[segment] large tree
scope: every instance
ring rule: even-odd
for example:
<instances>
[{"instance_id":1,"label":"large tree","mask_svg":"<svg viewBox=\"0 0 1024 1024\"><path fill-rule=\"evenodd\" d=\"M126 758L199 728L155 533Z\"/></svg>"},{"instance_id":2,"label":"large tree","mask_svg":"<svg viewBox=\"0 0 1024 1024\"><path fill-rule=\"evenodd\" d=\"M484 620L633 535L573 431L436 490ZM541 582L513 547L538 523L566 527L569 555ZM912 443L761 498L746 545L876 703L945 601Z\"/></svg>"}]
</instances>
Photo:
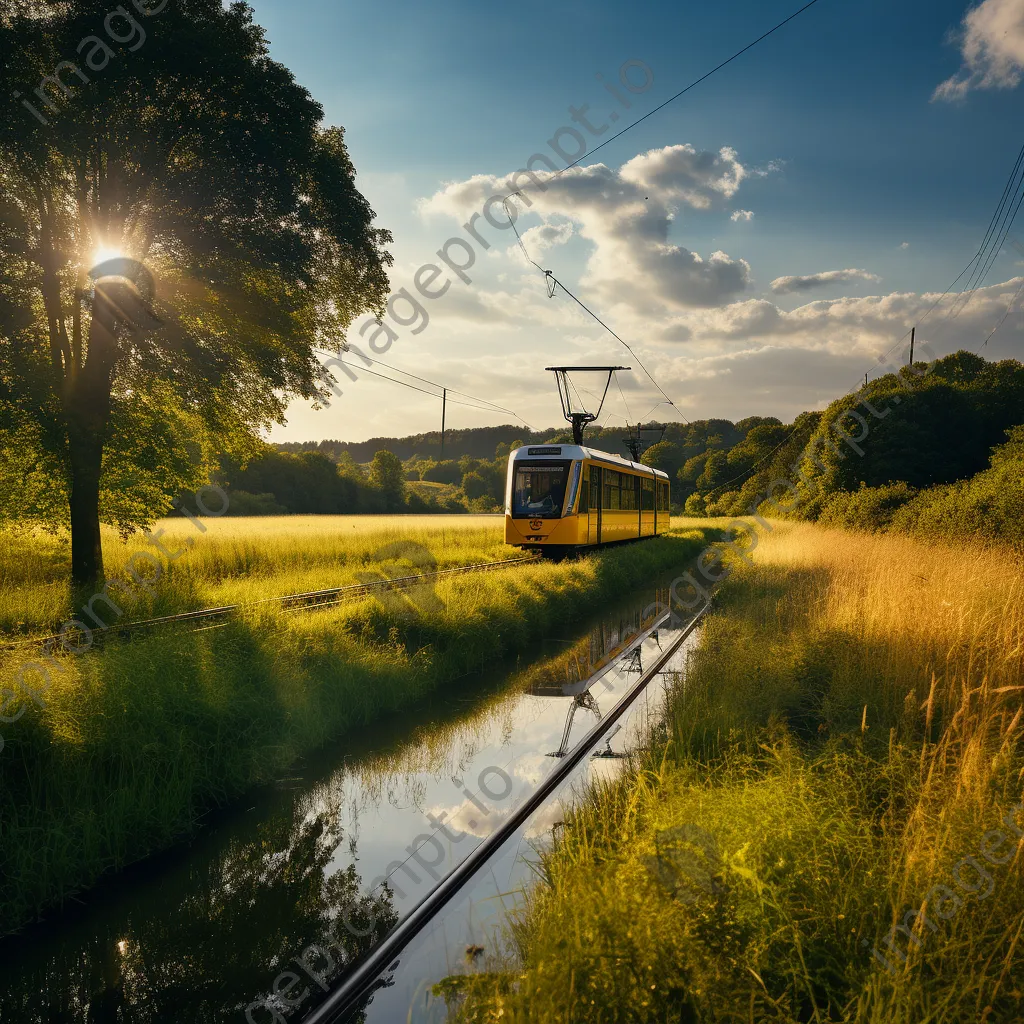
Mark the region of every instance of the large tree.
<instances>
[{"instance_id":1,"label":"large tree","mask_svg":"<svg viewBox=\"0 0 1024 1024\"><path fill-rule=\"evenodd\" d=\"M4 440L0 513L66 523L71 529L72 579L82 585L102 578L101 520L127 531L162 513L182 486L200 484L217 452L242 457L257 433L282 417L294 396L323 401L333 380L314 354L317 347L338 350L346 328L362 312L380 312L386 299L389 233L374 226L374 213L356 187L341 128L323 126L323 110L285 68L269 58L267 44L247 4L207 0L137 0L116 9L106 1L35 3L0 0L0 93L9 98L0 128L0 427ZM114 254L137 262L108 263L103 274L90 270Z\"/></svg>"}]
</instances>

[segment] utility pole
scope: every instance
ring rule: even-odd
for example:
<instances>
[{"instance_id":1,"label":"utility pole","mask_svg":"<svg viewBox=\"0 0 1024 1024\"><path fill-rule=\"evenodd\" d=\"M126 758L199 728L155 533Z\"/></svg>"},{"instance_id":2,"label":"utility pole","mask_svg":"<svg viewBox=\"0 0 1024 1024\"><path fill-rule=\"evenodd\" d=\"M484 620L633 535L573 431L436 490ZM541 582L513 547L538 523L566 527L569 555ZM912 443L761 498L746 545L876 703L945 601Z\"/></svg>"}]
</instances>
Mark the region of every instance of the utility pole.
<instances>
[{"instance_id":1,"label":"utility pole","mask_svg":"<svg viewBox=\"0 0 1024 1024\"><path fill-rule=\"evenodd\" d=\"M443 388L442 405L442 419L440 445L440 461L443 461L444 445L445 424L446 404L446 388Z\"/></svg>"},{"instance_id":2,"label":"utility pole","mask_svg":"<svg viewBox=\"0 0 1024 1024\"><path fill-rule=\"evenodd\" d=\"M914 327L911 332L910 353L909 365L912 367L914 362L914 347L916 335L916 327Z\"/></svg>"},{"instance_id":3,"label":"utility pole","mask_svg":"<svg viewBox=\"0 0 1024 1024\"><path fill-rule=\"evenodd\" d=\"M867 388L868 384L868 375L869 374L865 373L865 388Z\"/></svg>"}]
</instances>

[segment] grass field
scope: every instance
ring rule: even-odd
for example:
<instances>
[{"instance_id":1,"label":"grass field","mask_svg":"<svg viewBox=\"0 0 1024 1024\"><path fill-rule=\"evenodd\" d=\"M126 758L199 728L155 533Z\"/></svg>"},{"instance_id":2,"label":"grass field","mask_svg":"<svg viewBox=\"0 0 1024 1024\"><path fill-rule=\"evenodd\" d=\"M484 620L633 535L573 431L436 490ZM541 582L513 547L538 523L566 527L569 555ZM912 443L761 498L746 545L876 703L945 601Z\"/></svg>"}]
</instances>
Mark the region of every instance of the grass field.
<instances>
[{"instance_id":1,"label":"grass field","mask_svg":"<svg viewBox=\"0 0 1024 1024\"><path fill-rule=\"evenodd\" d=\"M568 562L532 564L492 573L454 577L405 592L387 594L312 613L285 613L272 604L259 606L212 630L167 629L128 641L112 639L88 653L59 655L48 686L32 676L40 691L37 703L23 696L18 719L4 726L0 786L0 873L7 882L0 894L0 932L6 932L94 881L102 872L120 868L189 834L202 812L235 799L252 785L276 778L298 757L511 652L529 654L540 636L584 619L605 603L691 560L707 541L704 531L690 530ZM356 523L348 544L329 533L336 559L411 538L429 548L439 564L507 554L498 537L500 520L452 526L447 516L442 523ZM208 565L222 574L229 566L240 589L244 559L267 567L266 552L279 544L299 565L317 559L324 535L312 521L305 541L273 534L273 524L252 523L252 529L269 531L255 540L249 524L217 523L222 535L202 538L188 558L209 538L221 546ZM26 654L0 654L0 672L9 680ZM199 577L208 596L216 585ZM5 722L19 713L7 705Z\"/></svg>"},{"instance_id":2,"label":"grass field","mask_svg":"<svg viewBox=\"0 0 1024 1024\"><path fill-rule=\"evenodd\" d=\"M203 607L246 602L353 583L370 578L514 557L518 550L504 546L503 518L490 516L402 516L303 516L202 518L203 533L184 516L158 521L152 530L166 553L139 533L124 543L114 531L104 531L105 568L114 599L125 614L122 620L177 613ZM68 579L70 551L66 539L42 533L0 534L0 635L52 632L73 613Z\"/></svg>"},{"instance_id":3,"label":"grass field","mask_svg":"<svg viewBox=\"0 0 1024 1024\"><path fill-rule=\"evenodd\" d=\"M1024 909L1022 692L1024 688L1024 567L1018 551L827 531L811 525L777 524L756 550L753 567L739 565L724 586L688 668L686 684L677 686L653 751L618 783L593 790L566 827L514 932L517 960L485 964L443 982L458 1020L562 1022L845 1021L878 1024L1010 1023L1024 1019Z\"/></svg>"}]
</instances>

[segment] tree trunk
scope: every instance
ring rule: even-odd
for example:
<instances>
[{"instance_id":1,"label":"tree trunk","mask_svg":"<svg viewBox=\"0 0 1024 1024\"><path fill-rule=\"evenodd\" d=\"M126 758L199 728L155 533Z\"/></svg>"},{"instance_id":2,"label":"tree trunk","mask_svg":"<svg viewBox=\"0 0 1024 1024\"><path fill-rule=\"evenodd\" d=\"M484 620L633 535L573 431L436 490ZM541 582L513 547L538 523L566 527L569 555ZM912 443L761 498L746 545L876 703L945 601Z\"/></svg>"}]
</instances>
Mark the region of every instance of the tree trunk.
<instances>
[{"instance_id":1,"label":"tree trunk","mask_svg":"<svg viewBox=\"0 0 1024 1024\"><path fill-rule=\"evenodd\" d=\"M93 587L104 579L99 512L100 483L103 452L111 414L111 389L117 353L115 334L117 318L116 304L104 288L97 286L89 335L88 356L84 367L75 375L65 396L64 408L67 428L70 481L69 503L71 534L72 582L76 588Z\"/></svg>"},{"instance_id":2,"label":"tree trunk","mask_svg":"<svg viewBox=\"0 0 1024 1024\"><path fill-rule=\"evenodd\" d=\"M94 585L104 578L99 512L100 480L102 457L102 441L82 424L70 423L69 428L71 558L72 583L77 587L86 587Z\"/></svg>"}]
</instances>

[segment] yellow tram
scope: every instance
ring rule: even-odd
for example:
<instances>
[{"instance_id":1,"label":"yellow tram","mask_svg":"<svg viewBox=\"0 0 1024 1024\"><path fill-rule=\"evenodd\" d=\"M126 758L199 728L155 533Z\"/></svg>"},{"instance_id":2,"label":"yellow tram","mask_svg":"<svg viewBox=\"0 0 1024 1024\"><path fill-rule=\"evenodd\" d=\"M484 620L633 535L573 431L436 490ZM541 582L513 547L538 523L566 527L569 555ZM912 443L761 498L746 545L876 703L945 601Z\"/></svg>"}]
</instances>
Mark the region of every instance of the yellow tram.
<instances>
[{"instance_id":1,"label":"yellow tram","mask_svg":"<svg viewBox=\"0 0 1024 1024\"><path fill-rule=\"evenodd\" d=\"M655 536L669 529L670 507L670 484L666 473L616 455L568 444L564 445L526 446L514 450L509 456L505 508L505 543L554 557L561 557L573 551Z\"/></svg>"}]
</instances>

